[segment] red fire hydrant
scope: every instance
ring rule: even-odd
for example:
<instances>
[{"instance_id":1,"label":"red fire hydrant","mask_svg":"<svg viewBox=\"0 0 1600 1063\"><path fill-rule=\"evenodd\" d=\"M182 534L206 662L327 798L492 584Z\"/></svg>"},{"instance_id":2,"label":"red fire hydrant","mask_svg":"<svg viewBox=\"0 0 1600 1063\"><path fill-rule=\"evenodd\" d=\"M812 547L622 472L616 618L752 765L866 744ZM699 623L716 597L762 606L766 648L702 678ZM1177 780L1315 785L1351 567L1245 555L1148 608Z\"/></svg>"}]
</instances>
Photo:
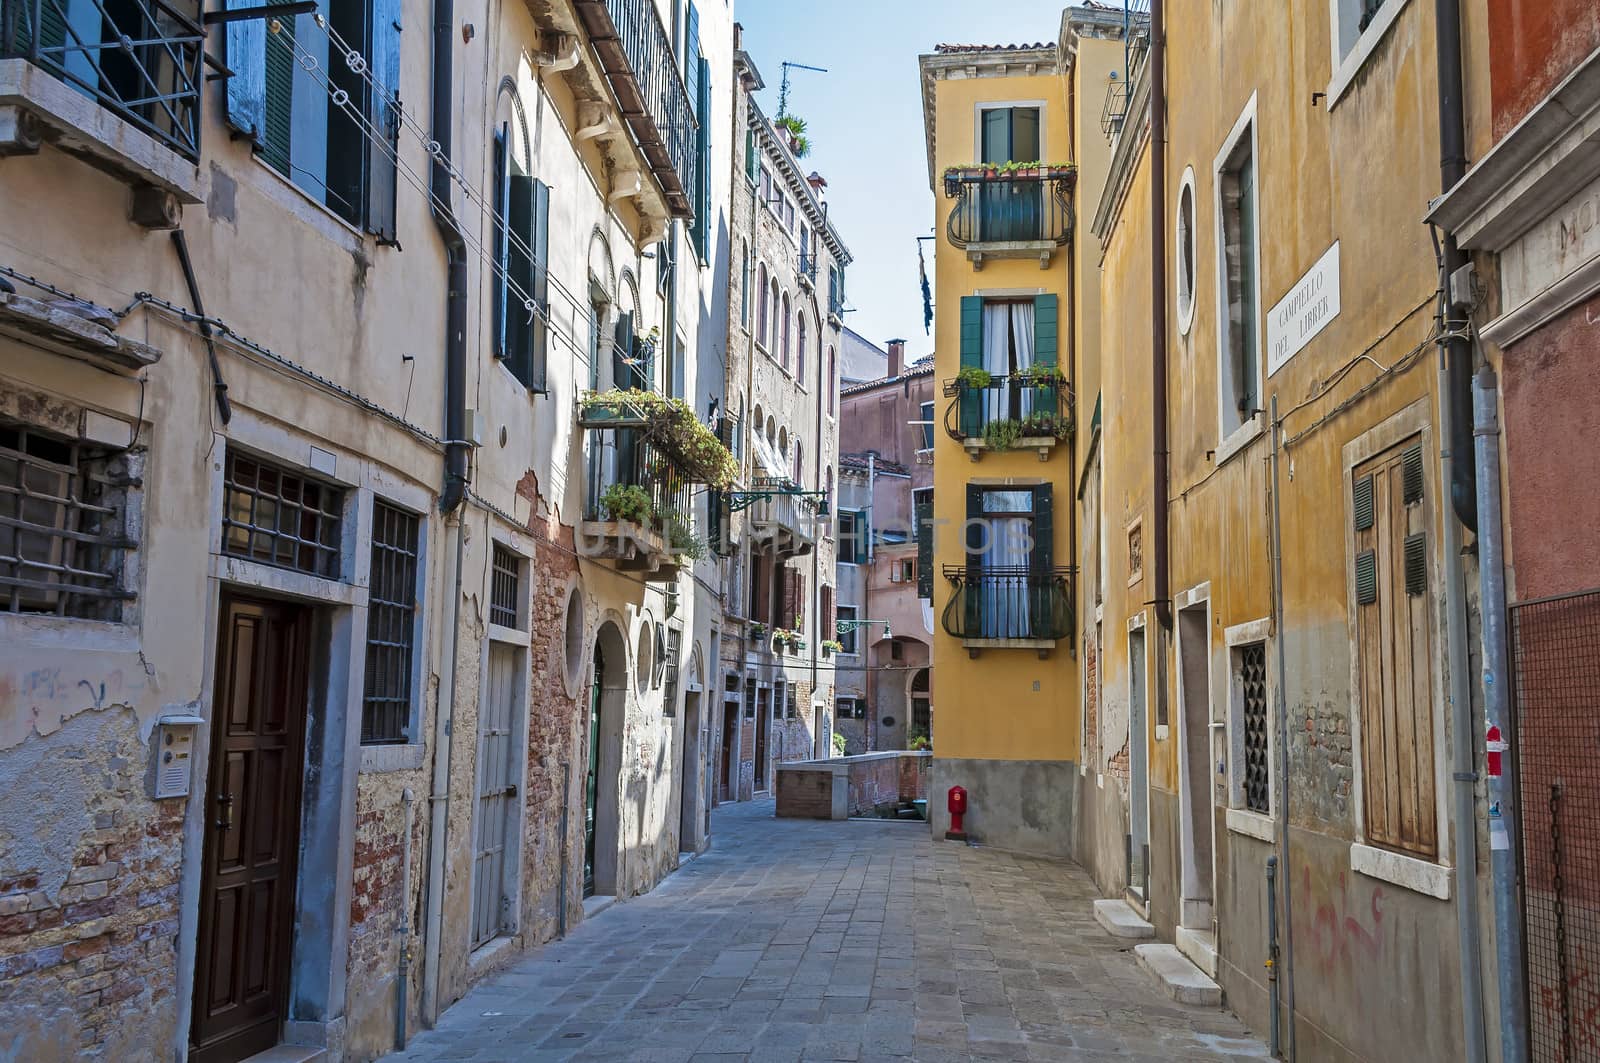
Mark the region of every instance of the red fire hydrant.
<instances>
[{"instance_id":1,"label":"red fire hydrant","mask_svg":"<svg viewBox=\"0 0 1600 1063\"><path fill-rule=\"evenodd\" d=\"M950 828L945 835L947 840L965 841L967 836L963 828L963 818L967 811L967 793L962 786L954 786L949 789L947 796L947 808L951 818Z\"/></svg>"}]
</instances>

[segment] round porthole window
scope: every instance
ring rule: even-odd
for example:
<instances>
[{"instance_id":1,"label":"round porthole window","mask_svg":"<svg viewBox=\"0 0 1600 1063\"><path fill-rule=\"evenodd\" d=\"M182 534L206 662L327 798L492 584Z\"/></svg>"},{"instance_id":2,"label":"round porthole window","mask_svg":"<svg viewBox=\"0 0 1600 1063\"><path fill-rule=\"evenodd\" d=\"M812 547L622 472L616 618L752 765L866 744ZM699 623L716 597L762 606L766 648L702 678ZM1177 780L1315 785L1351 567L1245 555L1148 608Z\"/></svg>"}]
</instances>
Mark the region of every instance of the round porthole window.
<instances>
[{"instance_id":1,"label":"round porthole window","mask_svg":"<svg viewBox=\"0 0 1600 1063\"><path fill-rule=\"evenodd\" d=\"M1195 305L1196 261L1195 200L1194 172L1190 169L1185 171L1178 198L1176 219L1175 278L1175 292L1179 331L1186 335L1193 320Z\"/></svg>"},{"instance_id":2,"label":"round porthole window","mask_svg":"<svg viewBox=\"0 0 1600 1063\"><path fill-rule=\"evenodd\" d=\"M881 722L884 727L892 727L896 725L896 718L892 716L886 716L882 718Z\"/></svg>"},{"instance_id":3,"label":"round porthole window","mask_svg":"<svg viewBox=\"0 0 1600 1063\"><path fill-rule=\"evenodd\" d=\"M585 623L583 595L579 588L575 587L570 591L567 602L564 628L563 659L568 687L577 684L583 661Z\"/></svg>"}]
</instances>

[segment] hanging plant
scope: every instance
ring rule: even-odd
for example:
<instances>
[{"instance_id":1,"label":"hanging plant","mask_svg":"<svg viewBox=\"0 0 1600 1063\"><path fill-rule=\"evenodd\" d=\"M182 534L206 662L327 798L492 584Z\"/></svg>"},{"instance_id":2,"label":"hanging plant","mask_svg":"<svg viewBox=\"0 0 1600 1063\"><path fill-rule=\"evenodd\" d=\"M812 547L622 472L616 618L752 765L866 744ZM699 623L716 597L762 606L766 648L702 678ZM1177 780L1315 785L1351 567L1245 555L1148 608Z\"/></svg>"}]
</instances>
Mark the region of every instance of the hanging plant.
<instances>
[{"instance_id":1,"label":"hanging plant","mask_svg":"<svg viewBox=\"0 0 1600 1063\"><path fill-rule=\"evenodd\" d=\"M992 374L983 368L975 366L967 366L960 369L956 378L958 386L966 390L982 390L991 386L993 379Z\"/></svg>"},{"instance_id":2,"label":"hanging plant","mask_svg":"<svg viewBox=\"0 0 1600 1063\"><path fill-rule=\"evenodd\" d=\"M832 654L842 652L843 648L843 644L836 640L825 640L819 645L822 651L824 656L831 656Z\"/></svg>"},{"instance_id":3,"label":"hanging plant","mask_svg":"<svg viewBox=\"0 0 1600 1063\"><path fill-rule=\"evenodd\" d=\"M642 525L649 524L652 508L650 498L645 490L638 485L614 484L605 489L599 500L600 507L610 521L624 521Z\"/></svg>"},{"instance_id":4,"label":"hanging plant","mask_svg":"<svg viewBox=\"0 0 1600 1063\"><path fill-rule=\"evenodd\" d=\"M708 556L709 550L707 543L695 531L691 523L675 515L669 515L666 520L669 547L681 557L693 561L699 561Z\"/></svg>"},{"instance_id":5,"label":"hanging plant","mask_svg":"<svg viewBox=\"0 0 1600 1063\"><path fill-rule=\"evenodd\" d=\"M648 391L614 389L610 391L586 394L579 403L582 413L589 415L603 414L618 422L638 415L644 419L644 434L670 459L678 479L724 488L731 485L737 473L737 464L714 430L702 423L691 407L682 400Z\"/></svg>"},{"instance_id":6,"label":"hanging plant","mask_svg":"<svg viewBox=\"0 0 1600 1063\"><path fill-rule=\"evenodd\" d=\"M1018 383L1033 386L1051 386L1066 381L1065 372L1059 365L1036 363L1014 373L1010 379Z\"/></svg>"}]
</instances>

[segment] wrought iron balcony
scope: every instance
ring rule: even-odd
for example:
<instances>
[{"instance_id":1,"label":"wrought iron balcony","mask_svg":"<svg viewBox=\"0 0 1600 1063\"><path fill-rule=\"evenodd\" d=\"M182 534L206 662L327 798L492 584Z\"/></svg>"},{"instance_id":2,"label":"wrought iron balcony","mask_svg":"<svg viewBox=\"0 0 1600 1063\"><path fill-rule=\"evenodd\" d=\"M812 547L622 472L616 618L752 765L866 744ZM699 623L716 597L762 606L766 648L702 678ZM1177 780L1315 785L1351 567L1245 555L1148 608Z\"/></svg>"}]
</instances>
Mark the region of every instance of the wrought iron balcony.
<instances>
[{"instance_id":1,"label":"wrought iron balcony","mask_svg":"<svg viewBox=\"0 0 1600 1063\"><path fill-rule=\"evenodd\" d=\"M1060 640L1070 638L1074 619L1071 578L1076 570L1069 567L991 567L973 563L965 566L944 566L944 576L955 586L941 618L946 633L961 640L973 657L983 648L1010 648L1033 649L1044 655Z\"/></svg>"},{"instance_id":2,"label":"wrought iron balcony","mask_svg":"<svg viewBox=\"0 0 1600 1063\"><path fill-rule=\"evenodd\" d=\"M199 158L200 100L206 33L200 24L197 4L174 5L161 0L0 0L0 60L24 58L192 162Z\"/></svg>"},{"instance_id":3,"label":"wrought iron balcony","mask_svg":"<svg viewBox=\"0 0 1600 1063\"><path fill-rule=\"evenodd\" d=\"M692 483L667 454L651 442L640 427L590 427L583 515L578 544L581 555L617 561L620 569L643 572L648 580L670 581L676 578L681 554L696 553Z\"/></svg>"},{"instance_id":4,"label":"wrought iron balcony","mask_svg":"<svg viewBox=\"0 0 1600 1063\"><path fill-rule=\"evenodd\" d=\"M780 559L803 555L811 552L817 539L820 504L814 495L802 493L797 484L787 478L757 477L753 482L749 507L751 531L756 540L770 542Z\"/></svg>"},{"instance_id":5,"label":"wrought iron balcony","mask_svg":"<svg viewBox=\"0 0 1600 1063\"><path fill-rule=\"evenodd\" d=\"M664 193L674 217L691 218L694 213L697 123L693 103L680 76L668 32L661 22L655 0L573 0L631 132Z\"/></svg>"},{"instance_id":6,"label":"wrought iron balcony","mask_svg":"<svg viewBox=\"0 0 1600 1063\"><path fill-rule=\"evenodd\" d=\"M819 256L814 252L802 252L799 257L798 273L803 283L807 283L814 287L819 270Z\"/></svg>"},{"instance_id":7,"label":"wrought iron balcony","mask_svg":"<svg viewBox=\"0 0 1600 1063\"><path fill-rule=\"evenodd\" d=\"M945 197L954 201L946 226L951 244L966 251L969 258L980 266L985 258L1040 258L1041 268L1047 268L1053 252L1070 241L1072 229L1071 193L1076 181L1076 169L1069 166L1038 166L1006 171L988 166L947 170L944 179Z\"/></svg>"},{"instance_id":8,"label":"wrought iron balcony","mask_svg":"<svg viewBox=\"0 0 1600 1063\"><path fill-rule=\"evenodd\" d=\"M1050 367L1031 375L989 376L983 385L959 378L945 382L944 394L954 400L947 406L944 423L948 435L962 444L974 461L984 453L1020 449L1036 449L1040 460L1048 459L1051 449L1071 432L1071 403L1070 387Z\"/></svg>"}]
</instances>

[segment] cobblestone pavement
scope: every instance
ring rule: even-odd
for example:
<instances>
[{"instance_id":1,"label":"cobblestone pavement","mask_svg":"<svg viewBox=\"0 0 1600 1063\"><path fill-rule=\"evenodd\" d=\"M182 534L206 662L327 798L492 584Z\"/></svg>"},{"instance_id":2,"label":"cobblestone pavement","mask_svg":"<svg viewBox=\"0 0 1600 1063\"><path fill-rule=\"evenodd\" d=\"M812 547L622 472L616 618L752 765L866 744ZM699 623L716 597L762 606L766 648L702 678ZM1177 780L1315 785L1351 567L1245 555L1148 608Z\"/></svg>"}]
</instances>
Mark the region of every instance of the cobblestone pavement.
<instances>
[{"instance_id":1,"label":"cobblestone pavement","mask_svg":"<svg viewBox=\"0 0 1600 1063\"><path fill-rule=\"evenodd\" d=\"M476 987L393 1061L637 1060L641 1061L954 1060L1215 1060L1266 1057L1265 1048L1228 1012L1178 1005L1160 993L1123 944L1104 933L1091 916L1092 882L1075 866L931 840L923 824L869 821L817 822L774 819L770 799L719 808L713 817L713 848L645 895L614 906Z\"/></svg>"}]
</instances>

